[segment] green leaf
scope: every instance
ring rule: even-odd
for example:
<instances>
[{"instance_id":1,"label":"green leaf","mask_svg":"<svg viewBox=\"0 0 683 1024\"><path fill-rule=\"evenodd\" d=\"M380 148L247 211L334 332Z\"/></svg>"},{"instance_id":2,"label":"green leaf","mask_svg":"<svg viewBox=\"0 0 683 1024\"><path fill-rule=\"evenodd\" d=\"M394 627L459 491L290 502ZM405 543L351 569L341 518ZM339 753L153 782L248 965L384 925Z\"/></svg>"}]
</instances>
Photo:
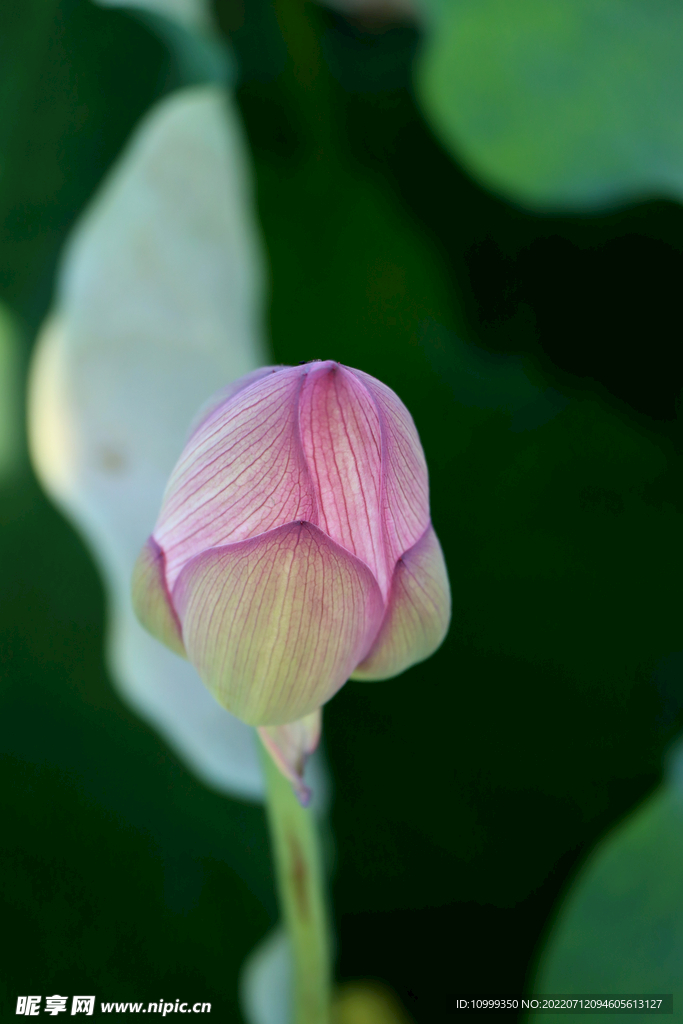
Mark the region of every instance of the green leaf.
<instances>
[{"instance_id":1,"label":"green leaf","mask_svg":"<svg viewBox=\"0 0 683 1024\"><path fill-rule=\"evenodd\" d=\"M516 202L539 209L591 209L654 196L681 197L683 190L683 133L680 128L683 105L683 6L675 0L488 0L426 0L433 24L417 66L417 88L425 113L438 136L469 171L491 189Z\"/></svg>"},{"instance_id":2,"label":"green leaf","mask_svg":"<svg viewBox=\"0 0 683 1024\"><path fill-rule=\"evenodd\" d=\"M553 993L674 993L675 1000L681 998L681 965L683 958L683 798L679 786L671 782L651 796L621 826L599 844L567 896L552 933L533 991ZM583 1019L571 1013L562 1019Z\"/></svg>"}]
</instances>

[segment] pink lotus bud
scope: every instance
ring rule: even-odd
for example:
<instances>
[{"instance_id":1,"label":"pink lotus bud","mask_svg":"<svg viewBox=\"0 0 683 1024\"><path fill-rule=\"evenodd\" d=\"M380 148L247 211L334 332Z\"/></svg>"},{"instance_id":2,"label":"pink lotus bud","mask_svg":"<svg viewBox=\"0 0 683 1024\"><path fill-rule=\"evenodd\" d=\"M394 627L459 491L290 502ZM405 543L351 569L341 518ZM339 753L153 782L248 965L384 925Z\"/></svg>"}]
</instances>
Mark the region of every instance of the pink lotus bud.
<instances>
[{"instance_id":1,"label":"pink lotus bud","mask_svg":"<svg viewBox=\"0 0 683 1024\"><path fill-rule=\"evenodd\" d=\"M368 680L389 678L430 655L443 641L450 617L450 595L444 559L429 517L427 467L411 415L395 394L371 376L328 360L294 367L265 368L242 379L211 401L193 431L168 484L158 522L137 563L133 585L134 604L141 622L172 649L187 656L218 701L243 721L260 726L281 726L311 715L351 677ZM292 738L273 729L270 739L284 750Z\"/></svg>"}]
</instances>

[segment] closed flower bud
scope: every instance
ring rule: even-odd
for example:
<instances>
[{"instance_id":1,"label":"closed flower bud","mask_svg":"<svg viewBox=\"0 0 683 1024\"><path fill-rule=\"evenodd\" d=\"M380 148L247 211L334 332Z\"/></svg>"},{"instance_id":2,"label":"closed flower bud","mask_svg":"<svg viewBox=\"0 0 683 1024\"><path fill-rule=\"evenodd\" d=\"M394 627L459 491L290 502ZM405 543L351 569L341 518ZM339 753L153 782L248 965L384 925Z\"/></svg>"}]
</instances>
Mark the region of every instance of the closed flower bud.
<instances>
[{"instance_id":1,"label":"closed flower bud","mask_svg":"<svg viewBox=\"0 0 683 1024\"><path fill-rule=\"evenodd\" d=\"M187 656L218 701L243 721L260 726L281 726L314 714L351 676L363 680L386 679L429 656L443 642L450 616L450 593L442 552L429 518L427 467L411 414L389 388L363 372L328 361L258 370L215 396L197 423L168 483L158 522L137 563L133 584L134 605L141 622L172 649Z\"/></svg>"}]
</instances>

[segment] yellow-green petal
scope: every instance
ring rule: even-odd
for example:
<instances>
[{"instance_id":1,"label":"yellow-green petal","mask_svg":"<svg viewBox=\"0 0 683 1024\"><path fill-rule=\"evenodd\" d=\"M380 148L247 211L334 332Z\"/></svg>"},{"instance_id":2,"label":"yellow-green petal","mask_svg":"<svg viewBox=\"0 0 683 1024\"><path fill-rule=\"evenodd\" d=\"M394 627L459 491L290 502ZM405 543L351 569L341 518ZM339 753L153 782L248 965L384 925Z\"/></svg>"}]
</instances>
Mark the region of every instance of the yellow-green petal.
<instances>
[{"instance_id":1,"label":"yellow-green petal","mask_svg":"<svg viewBox=\"0 0 683 1024\"><path fill-rule=\"evenodd\" d=\"M353 673L353 678L361 680L380 680L392 677L430 656L439 647L446 635L450 621L451 605L449 582L442 551L434 530L430 525L419 541L399 560L395 568L387 611L378 635L368 655Z\"/></svg>"},{"instance_id":2,"label":"yellow-green petal","mask_svg":"<svg viewBox=\"0 0 683 1024\"><path fill-rule=\"evenodd\" d=\"M132 582L132 599L135 612L140 622L149 632L177 654L186 657L179 620L174 611L166 585L164 567L164 554L151 536L143 548L134 568Z\"/></svg>"},{"instance_id":3,"label":"yellow-green petal","mask_svg":"<svg viewBox=\"0 0 683 1024\"><path fill-rule=\"evenodd\" d=\"M384 608L379 586L367 566L310 523L296 521L240 543L209 550L190 561L181 571L171 594L180 619L188 656L217 700L238 717L253 725L281 725L308 715L334 695L367 652L379 628Z\"/></svg>"}]
</instances>

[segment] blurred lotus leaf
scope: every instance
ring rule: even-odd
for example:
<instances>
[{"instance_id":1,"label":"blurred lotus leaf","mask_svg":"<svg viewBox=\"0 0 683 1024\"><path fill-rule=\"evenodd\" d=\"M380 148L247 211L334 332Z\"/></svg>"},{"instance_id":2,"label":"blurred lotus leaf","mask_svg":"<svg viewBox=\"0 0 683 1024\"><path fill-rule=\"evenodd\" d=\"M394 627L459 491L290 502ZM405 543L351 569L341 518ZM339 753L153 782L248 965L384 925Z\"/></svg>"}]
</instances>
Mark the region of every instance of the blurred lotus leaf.
<instances>
[{"instance_id":1,"label":"blurred lotus leaf","mask_svg":"<svg viewBox=\"0 0 683 1024\"><path fill-rule=\"evenodd\" d=\"M683 954L683 763L680 752L675 777L659 789L597 846L565 898L547 945L534 986L535 992L646 993L672 993L680 999ZM582 1019L577 1015L569 1014L566 1018Z\"/></svg>"},{"instance_id":2,"label":"blurred lotus leaf","mask_svg":"<svg viewBox=\"0 0 683 1024\"><path fill-rule=\"evenodd\" d=\"M253 731L216 704L190 666L147 635L133 616L129 593L131 571L140 547L154 524L166 480L180 452L193 415L216 387L252 370L264 360L260 315L263 286L260 249L251 213L251 197L239 121L225 92L215 85L182 89L158 104L143 121L74 232L63 258L55 310L39 337L32 368L29 393L30 446L35 467L45 488L87 539L106 579L111 604L108 643L111 672L124 697L159 730L205 782L225 791L256 799L262 792Z\"/></svg>"},{"instance_id":3,"label":"blurred lotus leaf","mask_svg":"<svg viewBox=\"0 0 683 1024\"><path fill-rule=\"evenodd\" d=\"M95 0L100 6L126 8L161 15L189 28L206 30L211 26L210 5L208 0Z\"/></svg>"},{"instance_id":4,"label":"blurred lotus leaf","mask_svg":"<svg viewBox=\"0 0 683 1024\"><path fill-rule=\"evenodd\" d=\"M245 963L241 978L241 1004L248 1024L290 1024L291 963L288 939L283 927L279 926L272 930L250 955ZM383 984L368 979L341 984L334 993L330 1024L410 1024L409 1019L395 995Z\"/></svg>"},{"instance_id":5,"label":"blurred lotus leaf","mask_svg":"<svg viewBox=\"0 0 683 1024\"><path fill-rule=\"evenodd\" d=\"M231 85L235 77L234 61L228 43L213 31L213 22L209 0L93 0L98 6L127 9L156 34L165 45L169 56L174 64L179 82L184 85L218 82Z\"/></svg>"},{"instance_id":6,"label":"blurred lotus leaf","mask_svg":"<svg viewBox=\"0 0 683 1024\"><path fill-rule=\"evenodd\" d=\"M332 9L345 16L359 20L361 24L367 20L374 26L399 22L414 21L417 16L416 3L412 0L319 0L323 5Z\"/></svg>"},{"instance_id":7,"label":"blurred lotus leaf","mask_svg":"<svg viewBox=\"0 0 683 1024\"><path fill-rule=\"evenodd\" d=\"M245 1019L251 1024L289 1024L292 986L292 964L288 937L283 926L278 925L267 934L250 954L243 965L240 980L240 1002Z\"/></svg>"},{"instance_id":8,"label":"blurred lotus leaf","mask_svg":"<svg viewBox=\"0 0 683 1024\"><path fill-rule=\"evenodd\" d=\"M438 136L471 174L510 200L532 208L565 210L602 208L655 196L681 198L683 191L683 135L680 129L680 112L683 107L683 6L673 0L516 0L422 0L430 27L417 69L417 88L424 110Z\"/></svg>"}]
</instances>

